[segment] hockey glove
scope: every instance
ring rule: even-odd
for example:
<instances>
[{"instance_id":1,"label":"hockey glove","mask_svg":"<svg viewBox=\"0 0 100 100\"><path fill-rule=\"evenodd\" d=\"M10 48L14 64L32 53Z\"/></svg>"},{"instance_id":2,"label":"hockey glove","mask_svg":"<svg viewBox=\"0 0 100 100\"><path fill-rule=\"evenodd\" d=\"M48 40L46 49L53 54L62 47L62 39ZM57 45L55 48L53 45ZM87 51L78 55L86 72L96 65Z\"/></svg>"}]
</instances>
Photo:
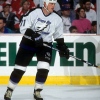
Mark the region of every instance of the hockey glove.
<instances>
[{"instance_id":1,"label":"hockey glove","mask_svg":"<svg viewBox=\"0 0 100 100\"><path fill-rule=\"evenodd\" d=\"M57 46L56 46L59 51L60 58L61 57L66 57L66 59L69 59L69 50L65 43L64 44L64 39L62 38L60 39L55 40L57 41Z\"/></svg>"},{"instance_id":2,"label":"hockey glove","mask_svg":"<svg viewBox=\"0 0 100 100\"><path fill-rule=\"evenodd\" d=\"M59 49L59 53L60 57L66 57L66 59L69 59L69 51L68 47L64 44L63 45L59 45L55 46Z\"/></svg>"},{"instance_id":3,"label":"hockey glove","mask_svg":"<svg viewBox=\"0 0 100 100\"><path fill-rule=\"evenodd\" d=\"M35 33L32 29L28 28L25 32L24 37L26 37L28 39L33 41L33 45L35 45L35 47L39 47L43 46L43 40L41 36L41 35L36 32ZM24 39L24 41L25 41L25 40Z\"/></svg>"},{"instance_id":4,"label":"hockey glove","mask_svg":"<svg viewBox=\"0 0 100 100\"><path fill-rule=\"evenodd\" d=\"M37 47L39 47L43 46L43 40L40 34L36 33L33 33L32 35L32 39L35 43L36 48Z\"/></svg>"}]
</instances>

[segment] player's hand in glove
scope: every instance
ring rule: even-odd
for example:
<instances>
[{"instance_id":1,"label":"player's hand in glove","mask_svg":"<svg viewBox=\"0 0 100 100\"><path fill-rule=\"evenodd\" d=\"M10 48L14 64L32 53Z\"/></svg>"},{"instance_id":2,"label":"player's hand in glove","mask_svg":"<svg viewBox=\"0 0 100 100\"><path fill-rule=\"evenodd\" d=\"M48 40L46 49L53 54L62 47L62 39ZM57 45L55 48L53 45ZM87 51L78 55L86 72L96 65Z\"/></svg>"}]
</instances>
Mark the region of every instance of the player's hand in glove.
<instances>
[{"instance_id":1,"label":"player's hand in glove","mask_svg":"<svg viewBox=\"0 0 100 100\"><path fill-rule=\"evenodd\" d=\"M35 28L36 29L34 33L32 35L32 40L36 41L35 42L35 46L37 47L39 47L43 46L43 38L42 40L41 34L38 33L41 33L48 25L45 23L41 23L40 25L36 25Z\"/></svg>"},{"instance_id":2,"label":"player's hand in glove","mask_svg":"<svg viewBox=\"0 0 100 100\"><path fill-rule=\"evenodd\" d=\"M66 57L66 59L69 59L69 51L68 47L64 44L63 45L59 45L55 46L59 49L59 53L60 57Z\"/></svg>"},{"instance_id":3,"label":"player's hand in glove","mask_svg":"<svg viewBox=\"0 0 100 100\"><path fill-rule=\"evenodd\" d=\"M65 40L61 39L57 39L56 42L57 40L57 46L56 46L59 51L60 58L61 57L66 57L66 59L69 59L69 50L65 43L63 41Z\"/></svg>"},{"instance_id":4,"label":"player's hand in glove","mask_svg":"<svg viewBox=\"0 0 100 100\"><path fill-rule=\"evenodd\" d=\"M32 39L35 43L36 48L37 47L39 47L43 46L43 40L40 34L34 32L32 35Z\"/></svg>"},{"instance_id":5,"label":"player's hand in glove","mask_svg":"<svg viewBox=\"0 0 100 100\"><path fill-rule=\"evenodd\" d=\"M26 31L24 36L28 37L26 36L30 37L30 39L34 42L32 43L36 46L34 47L39 47L43 46L43 40L41 36L41 35L36 32L35 32L31 29L28 28Z\"/></svg>"}]
</instances>

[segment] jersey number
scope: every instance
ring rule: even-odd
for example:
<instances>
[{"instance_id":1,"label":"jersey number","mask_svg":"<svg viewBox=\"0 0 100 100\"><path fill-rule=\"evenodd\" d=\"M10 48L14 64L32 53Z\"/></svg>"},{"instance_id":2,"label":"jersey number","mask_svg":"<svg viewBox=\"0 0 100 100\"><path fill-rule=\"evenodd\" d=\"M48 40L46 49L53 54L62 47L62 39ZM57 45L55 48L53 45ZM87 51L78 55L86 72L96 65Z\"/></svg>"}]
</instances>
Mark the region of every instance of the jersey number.
<instances>
[{"instance_id":1,"label":"jersey number","mask_svg":"<svg viewBox=\"0 0 100 100\"><path fill-rule=\"evenodd\" d=\"M26 20L22 20L20 24L20 26L25 26L25 24Z\"/></svg>"}]
</instances>

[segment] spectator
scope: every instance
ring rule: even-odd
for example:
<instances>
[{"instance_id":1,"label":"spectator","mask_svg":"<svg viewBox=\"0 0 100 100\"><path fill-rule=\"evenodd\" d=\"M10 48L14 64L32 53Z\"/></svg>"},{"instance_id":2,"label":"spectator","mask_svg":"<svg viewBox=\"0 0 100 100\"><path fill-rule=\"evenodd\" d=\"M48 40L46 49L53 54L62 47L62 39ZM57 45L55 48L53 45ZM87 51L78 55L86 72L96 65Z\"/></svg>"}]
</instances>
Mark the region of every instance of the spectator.
<instances>
[{"instance_id":1,"label":"spectator","mask_svg":"<svg viewBox=\"0 0 100 100\"><path fill-rule=\"evenodd\" d=\"M5 3L3 5L3 10L4 11L0 12L0 17L2 17L6 18L6 26L12 30L16 32L18 31L19 25L19 20L14 13L11 12L10 9L11 4Z\"/></svg>"},{"instance_id":2,"label":"spectator","mask_svg":"<svg viewBox=\"0 0 100 100\"><path fill-rule=\"evenodd\" d=\"M65 6L66 8L70 6L70 11L71 23L75 18L75 11L71 9L71 5L70 2L66 1L68 0L63 0L62 3L62 7ZM61 15L61 11L59 11L58 14Z\"/></svg>"},{"instance_id":3,"label":"spectator","mask_svg":"<svg viewBox=\"0 0 100 100\"><path fill-rule=\"evenodd\" d=\"M79 0L79 4L78 2L75 6L75 10L74 8L75 11L79 8L81 7L84 8L83 0Z\"/></svg>"},{"instance_id":4,"label":"spectator","mask_svg":"<svg viewBox=\"0 0 100 100\"><path fill-rule=\"evenodd\" d=\"M97 13L97 6L95 2L94 7L95 7L94 9Z\"/></svg>"},{"instance_id":5,"label":"spectator","mask_svg":"<svg viewBox=\"0 0 100 100\"><path fill-rule=\"evenodd\" d=\"M96 34L97 34L97 21L93 21L91 25L92 26L91 31L91 33Z\"/></svg>"},{"instance_id":6,"label":"spectator","mask_svg":"<svg viewBox=\"0 0 100 100\"><path fill-rule=\"evenodd\" d=\"M62 6L61 10L62 12L62 16L61 16L63 20L63 32L65 33L69 33L69 27L71 26L71 22L70 11L70 6Z\"/></svg>"},{"instance_id":7,"label":"spectator","mask_svg":"<svg viewBox=\"0 0 100 100\"><path fill-rule=\"evenodd\" d=\"M91 0L91 2L94 6L94 10L96 11L97 10L96 3L97 0Z\"/></svg>"},{"instance_id":8,"label":"spectator","mask_svg":"<svg viewBox=\"0 0 100 100\"><path fill-rule=\"evenodd\" d=\"M6 0L0 0L0 11L2 11L3 10L2 6L3 4Z\"/></svg>"},{"instance_id":9,"label":"spectator","mask_svg":"<svg viewBox=\"0 0 100 100\"><path fill-rule=\"evenodd\" d=\"M21 9L20 6L20 2L23 0L6 0L9 1L12 7L12 13L13 11L16 15L16 11L17 12ZM28 0L30 3L30 9L35 8L35 5L33 1L32 0Z\"/></svg>"},{"instance_id":10,"label":"spectator","mask_svg":"<svg viewBox=\"0 0 100 100\"><path fill-rule=\"evenodd\" d=\"M89 0L83 0L83 2L85 6L85 8L86 18L90 20L90 22L98 20L96 18L97 16L95 10L91 9L91 1Z\"/></svg>"},{"instance_id":11,"label":"spectator","mask_svg":"<svg viewBox=\"0 0 100 100\"><path fill-rule=\"evenodd\" d=\"M75 12L78 8L82 7L85 8L85 4L83 3L87 0L79 0L79 2L75 7ZM90 5L91 9L95 9L95 6L91 3Z\"/></svg>"},{"instance_id":12,"label":"spectator","mask_svg":"<svg viewBox=\"0 0 100 100\"><path fill-rule=\"evenodd\" d=\"M76 14L76 21L75 19L72 23L72 25L77 27L78 33L86 33L90 31L91 29L91 22L87 19L86 18L85 9L83 8L78 8Z\"/></svg>"},{"instance_id":13,"label":"spectator","mask_svg":"<svg viewBox=\"0 0 100 100\"><path fill-rule=\"evenodd\" d=\"M0 17L0 34L3 33L4 34L13 33L13 31L6 27L6 19L4 17Z\"/></svg>"},{"instance_id":14,"label":"spectator","mask_svg":"<svg viewBox=\"0 0 100 100\"><path fill-rule=\"evenodd\" d=\"M18 14L16 14L19 19L21 18L21 16L28 12L30 9L30 2L27 0L22 0L20 6L21 4L21 9L16 13Z\"/></svg>"},{"instance_id":15,"label":"spectator","mask_svg":"<svg viewBox=\"0 0 100 100\"><path fill-rule=\"evenodd\" d=\"M78 33L77 27L75 26L71 26L69 29L70 33Z\"/></svg>"},{"instance_id":16,"label":"spectator","mask_svg":"<svg viewBox=\"0 0 100 100\"><path fill-rule=\"evenodd\" d=\"M74 10L76 6L79 2L79 0L75 0L73 1L74 3Z\"/></svg>"},{"instance_id":17,"label":"spectator","mask_svg":"<svg viewBox=\"0 0 100 100\"><path fill-rule=\"evenodd\" d=\"M73 11L74 4L74 0L62 0L62 5L65 4L70 3L70 7Z\"/></svg>"}]
</instances>

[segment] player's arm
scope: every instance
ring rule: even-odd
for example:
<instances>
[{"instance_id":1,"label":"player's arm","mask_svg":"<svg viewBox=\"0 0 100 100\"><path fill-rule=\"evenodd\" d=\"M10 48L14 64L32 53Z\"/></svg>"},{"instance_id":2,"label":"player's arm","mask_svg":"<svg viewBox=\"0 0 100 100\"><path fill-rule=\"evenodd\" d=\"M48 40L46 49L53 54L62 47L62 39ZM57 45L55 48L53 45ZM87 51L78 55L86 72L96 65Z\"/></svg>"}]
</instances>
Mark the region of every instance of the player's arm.
<instances>
[{"instance_id":1,"label":"player's arm","mask_svg":"<svg viewBox=\"0 0 100 100\"><path fill-rule=\"evenodd\" d=\"M68 59L69 59L69 50L65 43L64 43L63 30L63 24L61 19L59 22L59 24L57 24L56 31L54 35L54 39L57 43L57 47L56 45L57 49L61 50L60 51L59 53L60 57L65 57Z\"/></svg>"},{"instance_id":2,"label":"player's arm","mask_svg":"<svg viewBox=\"0 0 100 100\"><path fill-rule=\"evenodd\" d=\"M69 50L65 43L64 42L64 38L60 38L55 40L57 43L56 48L57 46L57 48L60 52L59 53L60 57L67 57L65 58L69 59Z\"/></svg>"},{"instance_id":3,"label":"player's arm","mask_svg":"<svg viewBox=\"0 0 100 100\"><path fill-rule=\"evenodd\" d=\"M30 10L30 11L26 13L28 14L23 15L20 21L20 31L23 35L27 29L31 29L32 25L33 27L34 19L35 21L37 14L36 16L36 11L34 10Z\"/></svg>"},{"instance_id":4,"label":"player's arm","mask_svg":"<svg viewBox=\"0 0 100 100\"><path fill-rule=\"evenodd\" d=\"M30 39L34 42L36 47L42 46L43 44L43 40L40 34L37 33L39 32L36 32L30 28L33 26L34 22L34 20L35 20L37 16L35 11L31 11L33 12L30 12L24 16L22 18L20 25L20 32L24 34L25 37L27 37L28 35L29 39Z\"/></svg>"},{"instance_id":5,"label":"player's arm","mask_svg":"<svg viewBox=\"0 0 100 100\"><path fill-rule=\"evenodd\" d=\"M35 46L35 47L39 47L43 46L43 40L41 36L41 35L36 32L35 33L32 29L28 28L25 32L24 37L30 36L30 40L32 40L34 42Z\"/></svg>"}]
</instances>

